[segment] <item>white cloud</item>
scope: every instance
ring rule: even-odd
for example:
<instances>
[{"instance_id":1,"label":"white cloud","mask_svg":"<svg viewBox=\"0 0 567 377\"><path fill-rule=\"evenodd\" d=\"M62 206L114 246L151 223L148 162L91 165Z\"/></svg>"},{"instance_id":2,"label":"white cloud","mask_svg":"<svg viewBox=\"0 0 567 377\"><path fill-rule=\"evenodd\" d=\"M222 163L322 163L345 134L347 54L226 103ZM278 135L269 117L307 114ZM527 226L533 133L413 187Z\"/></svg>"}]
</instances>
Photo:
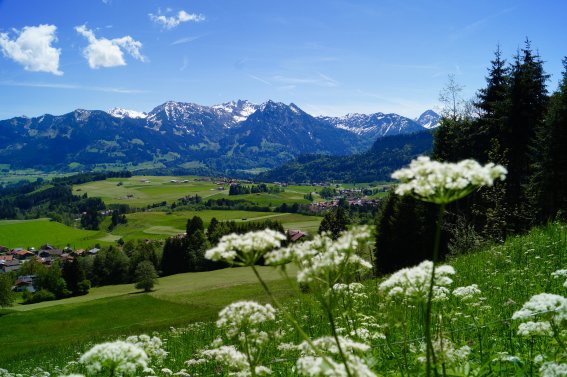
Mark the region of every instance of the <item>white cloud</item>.
<instances>
[{"instance_id":1,"label":"white cloud","mask_svg":"<svg viewBox=\"0 0 567 377\"><path fill-rule=\"evenodd\" d=\"M124 58L123 49L134 58L143 62L147 59L139 52L142 47L142 43L133 39L132 37L126 36L109 40L105 38L96 38L95 34L90 30L86 28L86 25L76 26L75 30L89 41L89 45L82 51L88 62L90 67L94 69L101 67L109 67L122 66L126 65Z\"/></svg>"},{"instance_id":2,"label":"white cloud","mask_svg":"<svg viewBox=\"0 0 567 377\"><path fill-rule=\"evenodd\" d=\"M63 75L63 72L59 70L59 58L61 53L60 49L54 48L51 44L57 40L55 33L58 28L54 25L42 25L36 26L26 26L21 31L13 30L20 35L14 40L11 40L7 33L0 33L0 47L5 56L24 66L25 70L37 72L47 72L56 75Z\"/></svg>"},{"instance_id":3,"label":"white cloud","mask_svg":"<svg viewBox=\"0 0 567 377\"><path fill-rule=\"evenodd\" d=\"M159 13L161 13L159 10L157 15L150 13L149 16L151 20L158 24L167 29L172 29L176 27L180 24L186 22L200 22L205 20L205 16L201 14L189 13L181 9L175 16L168 17Z\"/></svg>"}]
</instances>

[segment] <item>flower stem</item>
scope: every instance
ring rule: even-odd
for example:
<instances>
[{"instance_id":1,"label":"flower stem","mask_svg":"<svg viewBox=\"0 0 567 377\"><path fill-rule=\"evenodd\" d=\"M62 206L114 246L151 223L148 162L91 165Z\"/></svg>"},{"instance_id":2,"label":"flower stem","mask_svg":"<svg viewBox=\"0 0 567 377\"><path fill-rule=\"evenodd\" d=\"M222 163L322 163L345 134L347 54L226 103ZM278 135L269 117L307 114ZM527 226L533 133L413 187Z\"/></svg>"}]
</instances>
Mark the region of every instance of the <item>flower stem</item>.
<instances>
[{"instance_id":1,"label":"flower stem","mask_svg":"<svg viewBox=\"0 0 567 377\"><path fill-rule=\"evenodd\" d=\"M434 368L433 366L434 375L437 376L436 360L433 347L433 342L431 332L431 324L433 291L435 280L435 270L439 255L441 232L445 209L445 205L443 202L440 206L436 226L432 262L432 268L429 289L426 306L425 319L426 356L426 376L431 377L431 367L433 362Z\"/></svg>"},{"instance_id":2,"label":"flower stem","mask_svg":"<svg viewBox=\"0 0 567 377\"><path fill-rule=\"evenodd\" d=\"M263 288L270 298L272 302L277 309L279 309L292 324L302 337L309 345L313 351L323 358L324 360L330 364L327 356L322 353L313 343L310 338L305 332L301 326L297 321L279 302L272 293L258 272L255 266L251 265L253 271Z\"/></svg>"}]
</instances>

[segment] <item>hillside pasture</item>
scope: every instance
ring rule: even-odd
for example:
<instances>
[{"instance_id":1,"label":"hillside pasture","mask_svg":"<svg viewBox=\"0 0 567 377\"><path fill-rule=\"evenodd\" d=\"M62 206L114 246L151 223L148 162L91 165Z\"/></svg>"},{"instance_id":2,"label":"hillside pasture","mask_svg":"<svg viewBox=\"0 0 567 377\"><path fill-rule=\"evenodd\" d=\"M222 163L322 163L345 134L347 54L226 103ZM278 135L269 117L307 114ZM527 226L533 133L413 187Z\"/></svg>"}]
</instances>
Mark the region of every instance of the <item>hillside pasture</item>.
<instances>
[{"instance_id":1,"label":"hillside pasture","mask_svg":"<svg viewBox=\"0 0 567 377\"><path fill-rule=\"evenodd\" d=\"M34 220L6 220L0 221L0 245L12 248L23 247L21 248L38 247L47 243L62 248L69 244L72 248L85 248L93 245L98 242L107 235L105 232L84 230L71 227L43 218Z\"/></svg>"},{"instance_id":2,"label":"hillside pasture","mask_svg":"<svg viewBox=\"0 0 567 377\"><path fill-rule=\"evenodd\" d=\"M164 330L172 326L185 326L191 322L215 320L221 308L235 300L253 299L265 302L269 301L251 270L247 268L230 268L210 272L178 274L160 279L153 292L148 294L140 293L132 284L92 288L88 295L61 300L28 305L20 305L7 310L0 310L0 323L11 330L0 332L0 343L5 347L0 356L0 365L11 370L24 370L35 365L45 365L57 360L71 360L77 352L84 351L91 343L130 334L149 333L155 330ZM290 296L293 290L273 269L260 267L261 275L275 291L276 296L283 298Z\"/></svg>"},{"instance_id":3,"label":"hillside pasture","mask_svg":"<svg viewBox=\"0 0 567 377\"><path fill-rule=\"evenodd\" d=\"M184 232L186 226L187 220L195 216L201 217L206 228L213 217L220 221L253 222L263 221L268 219L281 222L285 229L299 229L311 233L316 232L322 219L321 217L296 214L265 212L239 211L207 210L201 211L178 211L172 212L152 211L127 214L128 224L118 226L113 230L112 235L119 236L125 240L142 238L157 239L162 239L166 237Z\"/></svg>"}]
</instances>

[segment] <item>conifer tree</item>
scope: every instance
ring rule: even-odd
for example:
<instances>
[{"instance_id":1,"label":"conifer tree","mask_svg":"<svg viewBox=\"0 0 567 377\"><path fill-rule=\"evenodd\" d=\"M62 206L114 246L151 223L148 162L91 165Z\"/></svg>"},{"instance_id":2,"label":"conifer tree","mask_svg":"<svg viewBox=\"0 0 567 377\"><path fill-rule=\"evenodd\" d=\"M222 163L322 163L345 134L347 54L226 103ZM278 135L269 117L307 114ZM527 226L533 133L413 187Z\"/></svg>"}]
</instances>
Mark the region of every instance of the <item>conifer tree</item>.
<instances>
[{"instance_id":1,"label":"conifer tree","mask_svg":"<svg viewBox=\"0 0 567 377\"><path fill-rule=\"evenodd\" d=\"M532 207L537 211L538 219L541 223L559 215L564 220L567 215L567 56L563 61L564 68L563 76L558 89L550 99L548 113L546 119L537 130L536 140L532 149L532 173L528 190L528 194L532 201Z\"/></svg>"},{"instance_id":2,"label":"conifer tree","mask_svg":"<svg viewBox=\"0 0 567 377\"><path fill-rule=\"evenodd\" d=\"M534 202L527 197L526 186L529 180L531 171L530 167L532 159L528 146L534 143L537 129L544 118L548 99L547 95L546 82L549 77L543 70L543 64L538 55L532 51L529 40L526 40L524 49L516 56L511 70L510 87L510 101L509 116L503 134L503 148L508 151L508 159L505 200L508 213L507 222L512 231L517 232L528 229L533 223L532 214L529 204Z\"/></svg>"}]
</instances>

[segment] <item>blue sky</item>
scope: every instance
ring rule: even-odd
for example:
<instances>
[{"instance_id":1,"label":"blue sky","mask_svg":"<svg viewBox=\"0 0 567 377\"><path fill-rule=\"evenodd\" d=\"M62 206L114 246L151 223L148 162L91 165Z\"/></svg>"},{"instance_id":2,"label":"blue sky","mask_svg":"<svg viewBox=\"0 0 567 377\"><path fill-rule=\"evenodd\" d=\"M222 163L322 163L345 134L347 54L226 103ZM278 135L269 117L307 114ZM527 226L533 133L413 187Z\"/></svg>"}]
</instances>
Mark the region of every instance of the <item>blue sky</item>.
<instances>
[{"instance_id":1,"label":"blue sky","mask_svg":"<svg viewBox=\"0 0 567 377\"><path fill-rule=\"evenodd\" d=\"M481 87L496 46L500 44L504 57L510 60L528 36L545 61L545 70L552 75L547 87L554 91L562 71L561 59L567 55L567 24L564 20L567 2L554 0L532 1L382 1L288 0L284 1L244 0L160 1L140 0L0 0L0 119L21 115L62 114L78 108L106 110L116 106L139 111L148 111L168 100L212 105L242 98L259 104L269 99L296 104L311 114L342 115L353 112L393 112L412 117L438 105L438 95L451 73L465 87L464 94L469 98Z\"/></svg>"}]
</instances>

